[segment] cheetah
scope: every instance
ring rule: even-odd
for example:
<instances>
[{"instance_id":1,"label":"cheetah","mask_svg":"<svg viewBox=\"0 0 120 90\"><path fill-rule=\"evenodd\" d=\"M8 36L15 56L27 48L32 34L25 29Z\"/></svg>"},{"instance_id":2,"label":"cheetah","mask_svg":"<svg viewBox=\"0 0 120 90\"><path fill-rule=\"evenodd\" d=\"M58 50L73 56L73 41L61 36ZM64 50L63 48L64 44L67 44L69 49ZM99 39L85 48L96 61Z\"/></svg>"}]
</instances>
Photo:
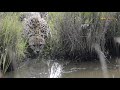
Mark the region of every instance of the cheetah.
<instances>
[{"instance_id":1,"label":"cheetah","mask_svg":"<svg viewBox=\"0 0 120 90\"><path fill-rule=\"evenodd\" d=\"M48 12L39 12L42 19L43 17L46 21L48 18Z\"/></svg>"},{"instance_id":2,"label":"cheetah","mask_svg":"<svg viewBox=\"0 0 120 90\"><path fill-rule=\"evenodd\" d=\"M37 53L41 52L41 51L43 48L45 44L45 42L48 37L50 30L48 25L45 19L41 17L39 12L25 12L25 16L23 12L22 15L23 16L25 17L22 17L21 21L23 22L23 29L24 27L23 31L23 35L25 39L26 38L28 42L29 47L33 50L33 52L37 54Z\"/></svg>"},{"instance_id":3,"label":"cheetah","mask_svg":"<svg viewBox=\"0 0 120 90\"><path fill-rule=\"evenodd\" d=\"M20 12L20 16L19 20L21 21L25 21L27 19L31 17L37 17L41 18L40 13L38 12Z\"/></svg>"}]
</instances>

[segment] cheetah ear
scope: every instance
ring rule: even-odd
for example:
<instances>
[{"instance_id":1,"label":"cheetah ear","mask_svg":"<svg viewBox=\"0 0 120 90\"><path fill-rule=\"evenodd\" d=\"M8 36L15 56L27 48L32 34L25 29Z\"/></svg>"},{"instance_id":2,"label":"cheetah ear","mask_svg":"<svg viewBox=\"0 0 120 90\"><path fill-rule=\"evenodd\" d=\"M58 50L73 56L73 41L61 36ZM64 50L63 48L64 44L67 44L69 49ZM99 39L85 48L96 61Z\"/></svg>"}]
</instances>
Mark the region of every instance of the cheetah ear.
<instances>
[{"instance_id":1,"label":"cheetah ear","mask_svg":"<svg viewBox=\"0 0 120 90\"><path fill-rule=\"evenodd\" d=\"M26 21L26 18L24 16L20 16L19 19L21 22Z\"/></svg>"},{"instance_id":2,"label":"cheetah ear","mask_svg":"<svg viewBox=\"0 0 120 90\"><path fill-rule=\"evenodd\" d=\"M26 16L22 13L20 13L19 21L20 19L20 21L24 21L25 17Z\"/></svg>"},{"instance_id":3,"label":"cheetah ear","mask_svg":"<svg viewBox=\"0 0 120 90\"><path fill-rule=\"evenodd\" d=\"M48 16L48 12L39 12L39 13L42 19L43 18L46 20Z\"/></svg>"}]
</instances>

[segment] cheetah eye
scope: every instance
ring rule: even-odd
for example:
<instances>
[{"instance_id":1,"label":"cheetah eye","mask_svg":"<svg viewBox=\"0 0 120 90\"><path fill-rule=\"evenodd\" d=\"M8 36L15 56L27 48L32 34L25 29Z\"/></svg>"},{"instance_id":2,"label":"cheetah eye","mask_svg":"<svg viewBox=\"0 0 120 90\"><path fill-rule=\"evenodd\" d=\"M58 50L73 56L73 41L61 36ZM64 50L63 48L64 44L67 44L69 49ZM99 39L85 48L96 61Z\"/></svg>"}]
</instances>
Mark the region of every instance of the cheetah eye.
<instances>
[{"instance_id":1,"label":"cheetah eye","mask_svg":"<svg viewBox=\"0 0 120 90\"><path fill-rule=\"evenodd\" d=\"M41 47L43 45L41 44L38 46Z\"/></svg>"},{"instance_id":2,"label":"cheetah eye","mask_svg":"<svg viewBox=\"0 0 120 90\"><path fill-rule=\"evenodd\" d=\"M47 36L43 37L46 38L47 38Z\"/></svg>"},{"instance_id":3,"label":"cheetah eye","mask_svg":"<svg viewBox=\"0 0 120 90\"><path fill-rule=\"evenodd\" d=\"M33 45L34 47L36 46L34 45Z\"/></svg>"},{"instance_id":4,"label":"cheetah eye","mask_svg":"<svg viewBox=\"0 0 120 90\"><path fill-rule=\"evenodd\" d=\"M42 34L41 37L44 37Z\"/></svg>"}]
</instances>

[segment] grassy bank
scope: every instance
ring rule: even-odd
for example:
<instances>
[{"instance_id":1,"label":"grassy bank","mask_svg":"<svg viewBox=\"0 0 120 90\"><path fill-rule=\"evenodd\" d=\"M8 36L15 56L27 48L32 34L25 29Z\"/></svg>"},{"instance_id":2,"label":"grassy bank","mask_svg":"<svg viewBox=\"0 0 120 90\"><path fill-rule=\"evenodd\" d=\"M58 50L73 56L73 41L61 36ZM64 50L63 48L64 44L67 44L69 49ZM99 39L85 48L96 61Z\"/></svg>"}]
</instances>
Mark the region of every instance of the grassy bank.
<instances>
[{"instance_id":1,"label":"grassy bank","mask_svg":"<svg viewBox=\"0 0 120 90\"><path fill-rule=\"evenodd\" d=\"M0 25L0 60L1 68L3 69L3 73L5 73L6 72L8 68L11 63L16 61L19 60L20 60L25 56L24 53L26 49L25 48L25 44L26 44L23 39L21 35L22 33L23 27L22 29L22 24L18 21L19 15L19 13L15 12L17 13L8 12L10 13L5 13L1 16Z\"/></svg>"}]
</instances>

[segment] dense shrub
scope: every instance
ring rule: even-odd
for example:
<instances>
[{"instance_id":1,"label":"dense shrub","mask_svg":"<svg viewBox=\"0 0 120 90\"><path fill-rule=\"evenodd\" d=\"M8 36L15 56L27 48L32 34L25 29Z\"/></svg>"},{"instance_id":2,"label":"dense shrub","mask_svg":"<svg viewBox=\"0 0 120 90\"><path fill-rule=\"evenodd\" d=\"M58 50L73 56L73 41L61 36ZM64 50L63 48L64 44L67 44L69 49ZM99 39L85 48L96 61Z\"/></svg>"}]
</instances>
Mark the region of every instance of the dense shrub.
<instances>
[{"instance_id":1,"label":"dense shrub","mask_svg":"<svg viewBox=\"0 0 120 90\"><path fill-rule=\"evenodd\" d=\"M53 58L57 57L58 58L63 58L67 57L68 58L79 59L85 57L87 60L89 57L90 56L92 60L94 56L95 59L97 56L93 46L97 43L101 48L101 49L106 55L108 51L109 53L109 44L113 45L112 44L112 43L108 43L108 41L112 40L115 36L120 35L119 26L120 28L119 21L119 13L113 12L55 12L49 12L48 18L48 22L51 29L51 33L52 35L51 39L48 40L46 45L44 54L47 56L51 56ZM83 24L84 26L86 24L90 25L86 28L82 28ZM114 45L115 43L113 41ZM113 46L117 47L115 45ZM113 38L110 38L111 37Z\"/></svg>"}]
</instances>

